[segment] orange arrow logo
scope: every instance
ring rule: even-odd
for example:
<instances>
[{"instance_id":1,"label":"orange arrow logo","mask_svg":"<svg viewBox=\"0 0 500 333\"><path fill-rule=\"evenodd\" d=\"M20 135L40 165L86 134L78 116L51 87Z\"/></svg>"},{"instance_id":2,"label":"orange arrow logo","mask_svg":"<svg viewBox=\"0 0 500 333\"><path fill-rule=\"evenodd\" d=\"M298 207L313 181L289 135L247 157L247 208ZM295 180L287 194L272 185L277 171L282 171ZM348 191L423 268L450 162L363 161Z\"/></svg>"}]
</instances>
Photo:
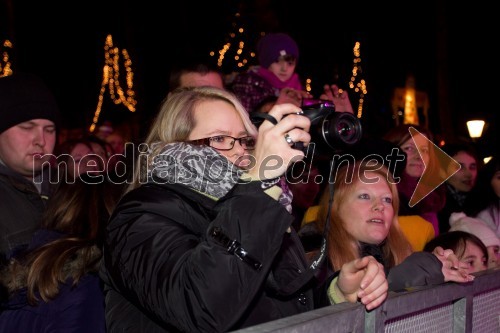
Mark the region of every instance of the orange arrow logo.
<instances>
[{"instance_id":1,"label":"orange arrow logo","mask_svg":"<svg viewBox=\"0 0 500 333\"><path fill-rule=\"evenodd\" d=\"M410 207L414 206L448 179L460 169L461 165L447 154L430 140L412 126L409 130L416 147L421 158L424 162L425 168L421 177L409 202ZM429 159L425 159L423 155L428 153L420 150L428 148Z\"/></svg>"}]
</instances>

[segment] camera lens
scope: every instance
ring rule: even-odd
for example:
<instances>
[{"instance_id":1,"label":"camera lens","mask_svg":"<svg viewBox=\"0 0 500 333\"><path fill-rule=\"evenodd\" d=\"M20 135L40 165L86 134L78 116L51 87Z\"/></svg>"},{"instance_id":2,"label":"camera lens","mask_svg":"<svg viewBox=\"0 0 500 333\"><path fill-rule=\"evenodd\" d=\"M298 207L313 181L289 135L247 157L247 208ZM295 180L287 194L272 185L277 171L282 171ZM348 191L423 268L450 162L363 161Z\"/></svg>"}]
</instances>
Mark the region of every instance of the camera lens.
<instances>
[{"instance_id":1,"label":"camera lens","mask_svg":"<svg viewBox=\"0 0 500 333\"><path fill-rule=\"evenodd\" d=\"M322 128L324 140L332 150L340 150L354 145L360 141L362 133L360 121L355 116L350 113L344 112L331 112L324 119Z\"/></svg>"},{"instance_id":2,"label":"camera lens","mask_svg":"<svg viewBox=\"0 0 500 333\"><path fill-rule=\"evenodd\" d=\"M344 143L349 144L353 144L357 142L357 137L355 129L355 124L353 124L351 120L345 119L339 119L337 125L336 123L337 130L339 137Z\"/></svg>"}]
</instances>

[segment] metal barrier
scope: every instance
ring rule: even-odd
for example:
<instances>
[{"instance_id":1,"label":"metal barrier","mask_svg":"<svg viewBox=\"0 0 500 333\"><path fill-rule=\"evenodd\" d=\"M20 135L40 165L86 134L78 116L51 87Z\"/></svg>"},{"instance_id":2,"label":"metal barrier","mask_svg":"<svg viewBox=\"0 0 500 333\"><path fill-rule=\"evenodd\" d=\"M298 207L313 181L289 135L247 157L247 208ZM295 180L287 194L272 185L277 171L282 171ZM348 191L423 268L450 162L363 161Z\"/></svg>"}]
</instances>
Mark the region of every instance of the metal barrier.
<instances>
[{"instance_id":1,"label":"metal barrier","mask_svg":"<svg viewBox=\"0 0 500 333\"><path fill-rule=\"evenodd\" d=\"M489 333L500 332L500 269L489 270L474 274L476 277L474 281L466 284L448 283L433 287L417 288L407 291L395 293L391 293L383 305L369 312L365 311L364 306L357 304L344 303L319 309L274 321L235 331L239 333L268 332L318 333L337 332L412 332L453 333L466 332Z\"/></svg>"}]
</instances>

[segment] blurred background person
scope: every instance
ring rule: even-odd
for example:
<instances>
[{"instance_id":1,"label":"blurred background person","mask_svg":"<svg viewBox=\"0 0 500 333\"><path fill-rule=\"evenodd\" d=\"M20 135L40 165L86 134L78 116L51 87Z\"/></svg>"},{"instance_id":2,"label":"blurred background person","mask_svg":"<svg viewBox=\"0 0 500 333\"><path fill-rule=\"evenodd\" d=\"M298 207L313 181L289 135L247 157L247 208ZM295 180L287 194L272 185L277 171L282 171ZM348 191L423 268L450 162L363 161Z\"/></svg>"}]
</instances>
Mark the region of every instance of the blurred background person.
<instances>
[{"instance_id":1,"label":"blurred background person","mask_svg":"<svg viewBox=\"0 0 500 333\"><path fill-rule=\"evenodd\" d=\"M18 254L1 273L0 281L8 293L6 298L2 300L0 316L0 332L105 332L104 297L97 271L101 256L105 225L115 204L115 199L108 190L109 184L105 177L100 181L82 174L74 183L61 182L47 208L40 229L35 233L28 250Z\"/></svg>"},{"instance_id":2,"label":"blurred background person","mask_svg":"<svg viewBox=\"0 0 500 333\"><path fill-rule=\"evenodd\" d=\"M97 174L105 171L105 160L99 155L95 153L90 141L86 138L79 139L70 139L56 146L54 153L56 156L55 169L58 173L58 178L62 181L70 182L82 174Z\"/></svg>"},{"instance_id":3,"label":"blurred background person","mask_svg":"<svg viewBox=\"0 0 500 333\"><path fill-rule=\"evenodd\" d=\"M468 216L476 217L485 222L500 238L500 163L498 155L494 155L491 159L478 173L476 186L472 189L469 196L468 196L464 210Z\"/></svg>"},{"instance_id":4,"label":"blurred background person","mask_svg":"<svg viewBox=\"0 0 500 333\"><path fill-rule=\"evenodd\" d=\"M209 62L204 62L192 60L188 60L176 65L171 69L169 77L169 92L171 92L178 88L185 87L211 86L221 89L225 89L223 75L216 67L210 65Z\"/></svg>"},{"instance_id":5,"label":"blurred background person","mask_svg":"<svg viewBox=\"0 0 500 333\"><path fill-rule=\"evenodd\" d=\"M448 231L450 227L449 220L452 212L463 212L466 207L466 201L475 185L478 171L481 162L478 158L477 153L474 147L467 143L450 143L442 147L443 151L460 164L461 168L448 179L445 181L446 197L445 206L438 212L439 226L440 233Z\"/></svg>"},{"instance_id":6,"label":"blurred background person","mask_svg":"<svg viewBox=\"0 0 500 333\"><path fill-rule=\"evenodd\" d=\"M14 253L27 247L35 230L39 226L42 214L52 191L49 177L50 173L44 171L50 168L50 160L56 141L56 127L58 123L59 113L58 106L52 93L44 82L38 77L28 73L16 73L10 76L0 77L0 231L0 263L4 262Z\"/></svg>"},{"instance_id":7,"label":"blurred background person","mask_svg":"<svg viewBox=\"0 0 500 333\"><path fill-rule=\"evenodd\" d=\"M434 229L434 235L438 235L440 231L439 227L438 212L442 210L445 205L446 198L444 186L440 186L432 191L415 205L410 206L410 201L415 192L417 186L422 181L422 177L426 168L432 169L437 166L431 145L433 138L432 133L428 130L416 125L405 124L391 128L383 137L383 139L399 147L400 151L405 154L405 166L404 171L397 175L400 178L397 187L400 201L399 210L399 216L409 216L416 215L420 216L432 224ZM415 129L420 133L412 137L410 132L410 126Z\"/></svg>"}]
</instances>

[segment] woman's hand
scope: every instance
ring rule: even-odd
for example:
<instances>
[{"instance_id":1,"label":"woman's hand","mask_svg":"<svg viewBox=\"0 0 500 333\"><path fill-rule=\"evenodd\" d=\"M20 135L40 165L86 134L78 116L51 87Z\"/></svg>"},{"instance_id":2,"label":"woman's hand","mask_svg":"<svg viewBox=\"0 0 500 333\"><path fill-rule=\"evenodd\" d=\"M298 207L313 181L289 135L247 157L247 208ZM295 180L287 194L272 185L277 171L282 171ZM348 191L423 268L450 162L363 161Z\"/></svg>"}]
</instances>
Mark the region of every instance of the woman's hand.
<instances>
[{"instance_id":1,"label":"woman's hand","mask_svg":"<svg viewBox=\"0 0 500 333\"><path fill-rule=\"evenodd\" d=\"M348 95L346 91L340 91L339 86L335 85L324 85L324 93L319 97L322 99L329 100L333 102L335 106L335 110L338 112L348 112L354 115L354 112Z\"/></svg>"},{"instance_id":2,"label":"woman's hand","mask_svg":"<svg viewBox=\"0 0 500 333\"><path fill-rule=\"evenodd\" d=\"M442 271L444 278L445 282L451 281L460 283L474 281L474 276L469 274L467 270L467 265L459 260L452 250L448 249L445 250L441 247L436 247L432 253L442 262Z\"/></svg>"},{"instance_id":3,"label":"woman's hand","mask_svg":"<svg viewBox=\"0 0 500 333\"><path fill-rule=\"evenodd\" d=\"M290 163L300 160L304 158L304 152L292 148L293 143L301 142L306 145L310 143L311 138L308 132L310 127L310 121L306 116L299 115L303 111L298 107L291 104L281 104L273 106L268 114L277 120L277 125L266 119L260 126L256 144L253 154L255 164L250 165L248 175L253 179L270 179L278 177L285 173Z\"/></svg>"},{"instance_id":4,"label":"woman's hand","mask_svg":"<svg viewBox=\"0 0 500 333\"><path fill-rule=\"evenodd\" d=\"M340 272L337 282L338 289L349 302L355 302L359 299L365 306L368 311L379 306L386 299L388 291L388 283L385 275L384 268L381 264L377 262L375 258L371 256L367 256L344 264Z\"/></svg>"}]
</instances>

